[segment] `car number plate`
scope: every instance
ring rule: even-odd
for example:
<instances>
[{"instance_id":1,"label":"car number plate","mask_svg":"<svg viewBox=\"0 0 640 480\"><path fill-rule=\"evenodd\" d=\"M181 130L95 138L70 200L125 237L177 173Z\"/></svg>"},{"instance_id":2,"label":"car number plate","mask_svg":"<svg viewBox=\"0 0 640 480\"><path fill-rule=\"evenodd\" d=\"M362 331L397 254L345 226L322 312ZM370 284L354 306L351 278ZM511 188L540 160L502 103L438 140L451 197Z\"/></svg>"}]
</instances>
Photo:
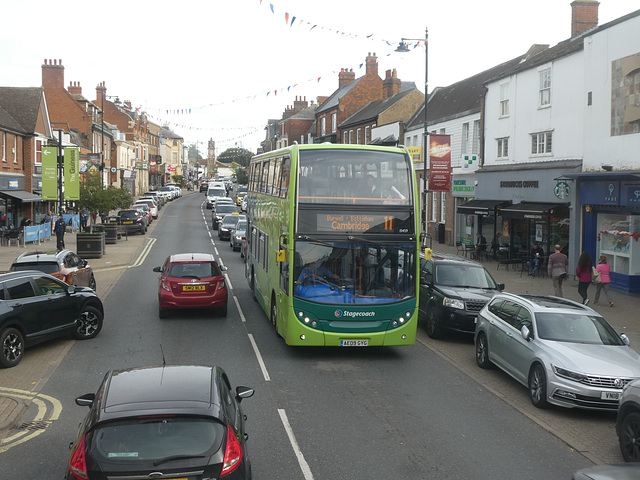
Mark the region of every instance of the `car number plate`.
<instances>
[{"instance_id":1,"label":"car number plate","mask_svg":"<svg viewBox=\"0 0 640 480\"><path fill-rule=\"evenodd\" d=\"M205 289L205 285L183 285L183 291L204 291Z\"/></svg>"},{"instance_id":2,"label":"car number plate","mask_svg":"<svg viewBox=\"0 0 640 480\"><path fill-rule=\"evenodd\" d=\"M621 398L622 392L602 392L601 395L601 399L604 400L618 400Z\"/></svg>"},{"instance_id":3,"label":"car number plate","mask_svg":"<svg viewBox=\"0 0 640 480\"><path fill-rule=\"evenodd\" d=\"M353 339L355 340L341 340L340 342L340 346L347 346L345 347L354 346L368 346L368 340L362 339L357 339L359 340Z\"/></svg>"},{"instance_id":4,"label":"car number plate","mask_svg":"<svg viewBox=\"0 0 640 480\"><path fill-rule=\"evenodd\" d=\"M124 221L121 223L126 224L131 224L134 222L132 221Z\"/></svg>"}]
</instances>

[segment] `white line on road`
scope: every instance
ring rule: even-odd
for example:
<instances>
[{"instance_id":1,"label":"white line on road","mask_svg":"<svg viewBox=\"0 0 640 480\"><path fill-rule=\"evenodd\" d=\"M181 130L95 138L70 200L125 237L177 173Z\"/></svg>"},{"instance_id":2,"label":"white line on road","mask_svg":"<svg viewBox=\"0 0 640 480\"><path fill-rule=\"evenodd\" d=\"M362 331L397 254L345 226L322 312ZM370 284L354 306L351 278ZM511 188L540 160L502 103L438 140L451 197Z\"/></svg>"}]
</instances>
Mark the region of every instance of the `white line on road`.
<instances>
[{"instance_id":1,"label":"white line on road","mask_svg":"<svg viewBox=\"0 0 640 480\"><path fill-rule=\"evenodd\" d=\"M305 480L313 480L313 475L308 464L304 458L287 417L286 413L284 409L277 409L284 427L286 431L295 454L297 458Z\"/></svg>"},{"instance_id":2,"label":"white line on road","mask_svg":"<svg viewBox=\"0 0 640 480\"><path fill-rule=\"evenodd\" d=\"M270 381L270 377L265 364L263 360L257 345L254 339L252 334L249 333L248 336L253 348L264 377L265 381Z\"/></svg>"},{"instance_id":3,"label":"white line on road","mask_svg":"<svg viewBox=\"0 0 640 480\"><path fill-rule=\"evenodd\" d=\"M243 323L246 323L246 319L241 308L238 300L236 296L234 294L233 298Z\"/></svg>"}]
</instances>

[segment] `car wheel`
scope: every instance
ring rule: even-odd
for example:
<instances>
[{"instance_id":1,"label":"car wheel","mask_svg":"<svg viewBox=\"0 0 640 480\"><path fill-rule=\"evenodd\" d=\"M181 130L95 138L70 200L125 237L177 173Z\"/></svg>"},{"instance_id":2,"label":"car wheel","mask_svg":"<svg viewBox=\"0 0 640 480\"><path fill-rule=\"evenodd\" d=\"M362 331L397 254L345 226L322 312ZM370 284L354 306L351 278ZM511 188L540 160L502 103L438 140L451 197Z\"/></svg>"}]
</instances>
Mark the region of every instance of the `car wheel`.
<instances>
[{"instance_id":1,"label":"car wheel","mask_svg":"<svg viewBox=\"0 0 640 480\"><path fill-rule=\"evenodd\" d=\"M160 319L164 319L168 318L169 314L168 310L164 309L163 309L159 307L158 312L158 316Z\"/></svg>"},{"instance_id":2,"label":"car wheel","mask_svg":"<svg viewBox=\"0 0 640 480\"><path fill-rule=\"evenodd\" d=\"M436 314L435 309L432 305L429 305L427 313L427 333L429 337L433 339L437 339L442 338L443 333L442 332L443 328Z\"/></svg>"},{"instance_id":3,"label":"car wheel","mask_svg":"<svg viewBox=\"0 0 640 480\"><path fill-rule=\"evenodd\" d=\"M15 366L21 361L24 349L24 340L20 331L14 328L6 328L0 336L0 343L2 347L2 354L0 358L0 364L2 367L9 368Z\"/></svg>"},{"instance_id":4,"label":"car wheel","mask_svg":"<svg viewBox=\"0 0 640 480\"><path fill-rule=\"evenodd\" d=\"M98 335L101 330L103 323L103 314L95 307L89 305L84 307L80 315L78 327L73 336L79 340L91 339Z\"/></svg>"},{"instance_id":5,"label":"car wheel","mask_svg":"<svg viewBox=\"0 0 640 480\"><path fill-rule=\"evenodd\" d=\"M547 396L546 374L543 367L539 364L535 364L530 371L528 384L530 395L533 405L539 408L544 408L548 407Z\"/></svg>"},{"instance_id":6,"label":"car wheel","mask_svg":"<svg viewBox=\"0 0 640 480\"><path fill-rule=\"evenodd\" d=\"M275 295L272 295L271 301L270 316L270 320L273 327L277 329L277 307Z\"/></svg>"},{"instance_id":7,"label":"car wheel","mask_svg":"<svg viewBox=\"0 0 640 480\"><path fill-rule=\"evenodd\" d=\"M476 343L476 359L477 363L480 368L487 369L493 365L489 359L489 349L486 335L484 333L480 333L477 338Z\"/></svg>"},{"instance_id":8,"label":"car wheel","mask_svg":"<svg viewBox=\"0 0 640 480\"><path fill-rule=\"evenodd\" d=\"M88 286L95 291L97 286L95 278L93 273L91 273L89 284Z\"/></svg>"},{"instance_id":9,"label":"car wheel","mask_svg":"<svg viewBox=\"0 0 640 480\"><path fill-rule=\"evenodd\" d=\"M619 440L620 450L625 461L630 462L640 462L640 413L636 412L632 412L624 415L621 424Z\"/></svg>"}]
</instances>

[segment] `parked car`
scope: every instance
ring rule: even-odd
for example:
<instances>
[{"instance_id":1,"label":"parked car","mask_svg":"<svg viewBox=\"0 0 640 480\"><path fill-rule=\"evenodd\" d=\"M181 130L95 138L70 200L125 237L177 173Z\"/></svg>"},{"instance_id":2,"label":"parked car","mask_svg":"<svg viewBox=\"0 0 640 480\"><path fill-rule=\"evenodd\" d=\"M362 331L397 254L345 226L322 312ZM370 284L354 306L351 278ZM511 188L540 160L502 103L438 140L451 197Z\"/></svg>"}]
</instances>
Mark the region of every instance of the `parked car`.
<instances>
[{"instance_id":1,"label":"parked car","mask_svg":"<svg viewBox=\"0 0 640 480\"><path fill-rule=\"evenodd\" d=\"M223 187L221 188L212 188L210 187L207 192L206 208L211 209L214 203L217 198L226 197L226 191Z\"/></svg>"},{"instance_id":2,"label":"parked car","mask_svg":"<svg viewBox=\"0 0 640 480\"><path fill-rule=\"evenodd\" d=\"M146 204L151 210L152 216L154 219L158 218L158 212L159 212L156 201L154 199L150 198L140 198L137 200L135 205L142 204Z\"/></svg>"},{"instance_id":3,"label":"parked car","mask_svg":"<svg viewBox=\"0 0 640 480\"><path fill-rule=\"evenodd\" d=\"M170 201L171 201L176 198L176 193L175 189L172 188L167 186L162 186L164 187L158 187L157 191L167 196L169 200Z\"/></svg>"},{"instance_id":4,"label":"parked car","mask_svg":"<svg viewBox=\"0 0 640 480\"><path fill-rule=\"evenodd\" d=\"M158 289L159 311L159 318L166 318L169 310L182 309L216 309L225 317L227 313L227 300L228 294L225 280L222 272L226 271L226 267L218 265L213 255L206 253L184 253L171 255L167 258L162 266L155 267L152 271L160 273Z\"/></svg>"},{"instance_id":5,"label":"parked car","mask_svg":"<svg viewBox=\"0 0 640 480\"><path fill-rule=\"evenodd\" d=\"M498 284L484 267L480 263L455 255L434 253L430 259L426 259L422 253L420 260L420 278L419 317L426 319L426 327L428 336L435 339L442 337L446 331L454 331L474 334L475 329L476 317L485 304L497 293L504 290L504 284Z\"/></svg>"},{"instance_id":6,"label":"parked car","mask_svg":"<svg viewBox=\"0 0 640 480\"><path fill-rule=\"evenodd\" d=\"M609 464L607 465L595 465L581 469L573 473L572 480L637 480L640 476L640 465L636 464Z\"/></svg>"},{"instance_id":7,"label":"parked car","mask_svg":"<svg viewBox=\"0 0 640 480\"><path fill-rule=\"evenodd\" d=\"M240 251L242 246L242 242L245 237L246 239L247 220L239 220L234 229L230 233L230 247L235 251Z\"/></svg>"},{"instance_id":8,"label":"parked car","mask_svg":"<svg viewBox=\"0 0 640 480\"><path fill-rule=\"evenodd\" d=\"M76 397L76 404L90 408L72 444L66 479L104 480L118 477L135 478L210 479L247 480L251 478L251 466L246 447L245 417L241 407L241 401L252 396L255 390L244 386L237 386L234 391L227 375L222 368L214 366L186 365L163 365L108 371L96 392Z\"/></svg>"},{"instance_id":9,"label":"parked car","mask_svg":"<svg viewBox=\"0 0 640 480\"><path fill-rule=\"evenodd\" d=\"M130 208L135 209L136 209L140 211L146 216L148 225L152 222L153 218L149 205L145 204L135 204Z\"/></svg>"},{"instance_id":10,"label":"parked car","mask_svg":"<svg viewBox=\"0 0 640 480\"><path fill-rule=\"evenodd\" d=\"M18 271L35 270L46 273L53 276L70 285L83 286L96 290L96 280L91 266L74 252L67 249L59 251L35 251L23 253L16 258L10 267L10 271Z\"/></svg>"},{"instance_id":11,"label":"parked car","mask_svg":"<svg viewBox=\"0 0 640 480\"><path fill-rule=\"evenodd\" d=\"M241 215L236 212L235 213L231 213L224 216L222 221L218 225L218 238L221 240L229 240L230 238L231 230L233 230L238 222L242 219L246 220L246 215Z\"/></svg>"},{"instance_id":12,"label":"parked car","mask_svg":"<svg viewBox=\"0 0 640 480\"><path fill-rule=\"evenodd\" d=\"M177 184L173 183L168 183L164 186L172 188L175 191L176 197L182 197L182 187Z\"/></svg>"},{"instance_id":13,"label":"parked car","mask_svg":"<svg viewBox=\"0 0 640 480\"><path fill-rule=\"evenodd\" d=\"M102 329L104 312L102 303L94 290L88 287L69 285L50 275L33 270L0 274L0 366L7 368L17 365L22 359L25 348L47 340L68 335L80 340L94 338Z\"/></svg>"},{"instance_id":14,"label":"parked car","mask_svg":"<svg viewBox=\"0 0 640 480\"><path fill-rule=\"evenodd\" d=\"M212 226L214 230L217 230L224 217L229 214L238 213L237 207L232 204L219 204L212 212Z\"/></svg>"},{"instance_id":15,"label":"parked car","mask_svg":"<svg viewBox=\"0 0 640 480\"><path fill-rule=\"evenodd\" d=\"M140 198L152 198L157 201L156 202L159 210L163 209L162 208L166 203L166 198L160 193L156 191L151 191L143 194Z\"/></svg>"},{"instance_id":16,"label":"parked car","mask_svg":"<svg viewBox=\"0 0 640 480\"><path fill-rule=\"evenodd\" d=\"M618 334L610 324L595 311L585 305L558 297L501 293L496 296L479 312L475 334L476 360L479 367L485 368L496 365L528 388L532 403L541 409L551 404L571 408L575 407L602 410L617 410L624 386L640 377L640 355L628 346L629 340L625 334Z\"/></svg>"},{"instance_id":17,"label":"parked car","mask_svg":"<svg viewBox=\"0 0 640 480\"><path fill-rule=\"evenodd\" d=\"M145 213L141 212L137 209L130 209L126 210L122 210L118 212L118 216L122 225L126 228L127 233L133 232L142 234L146 233L148 226L147 222L148 218Z\"/></svg>"},{"instance_id":18,"label":"parked car","mask_svg":"<svg viewBox=\"0 0 640 480\"><path fill-rule=\"evenodd\" d=\"M616 425L616 431L619 438L619 442L620 450L625 461L630 462L640 462L640 380L635 380L625 386L619 404Z\"/></svg>"}]
</instances>

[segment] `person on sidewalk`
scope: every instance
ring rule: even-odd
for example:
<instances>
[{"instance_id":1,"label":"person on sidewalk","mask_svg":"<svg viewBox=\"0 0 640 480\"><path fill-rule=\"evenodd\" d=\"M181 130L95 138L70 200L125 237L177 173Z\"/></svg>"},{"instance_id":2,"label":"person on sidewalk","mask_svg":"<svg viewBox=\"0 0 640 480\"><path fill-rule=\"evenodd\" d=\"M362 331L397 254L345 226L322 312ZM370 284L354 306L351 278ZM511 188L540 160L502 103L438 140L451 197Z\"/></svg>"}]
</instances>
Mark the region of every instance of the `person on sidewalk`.
<instances>
[{"instance_id":1,"label":"person on sidewalk","mask_svg":"<svg viewBox=\"0 0 640 480\"><path fill-rule=\"evenodd\" d=\"M548 263L549 274L552 279L554 288L555 296L559 297L563 297L562 284L568 273L568 258L565 254L561 253L561 249L560 245L554 245L554 253L550 255Z\"/></svg>"},{"instance_id":2,"label":"person on sidewalk","mask_svg":"<svg viewBox=\"0 0 640 480\"><path fill-rule=\"evenodd\" d=\"M595 299L593 303L594 305L598 304L599 299L601 291L605 291L604 292L611 308L614 304L609 289L611 280L610 279L610 266L607 262L607 258L605 255L601 255L599 259L599 263L597 267L596 266L596 271L600 273L600 277L601 279L600 283L596 283L596 288Z\"/></svg>"},{"instance_id":3,"label":"person on sidewalk","mask_svg":"<svg viewBox=\"0 0 640 480\"><path fill-rule=\"evenodd\" d=\"M64 237L65 232L66 228L66 224L64 221L62 214L59 214L57 219L54 225L54 230L56 235L57 243L57 250L60 251L65 248Z\"/></svg>"},{"instance_id":4,"label":"person on sidewalk","mask_svg":"<svg viewBox=\"0 0 640 480\"><path fill-rule=\"evenodd\" d=\"M578 278L579 283L578 288L578 292L582 298L583 304L586 305L589 303L588 292L588 288L592 280L592 271L593 263L589 254L584 250L578 261L578 264L576 268L576 275Z\"/></svg>"},{"instance_id":5,"label":"person on sidewalk","mask_svg":"<svg viewBox=\"0 0 640 480\"><path fill-rule=\"evenodd\" d=\"M536 275L541 264L544 258L544 250L540 247L538 242L534 242L534 246L531 252L530 259L526 264L529 271L529 275L534 276Z\"/></svg>"}]
</instances>

